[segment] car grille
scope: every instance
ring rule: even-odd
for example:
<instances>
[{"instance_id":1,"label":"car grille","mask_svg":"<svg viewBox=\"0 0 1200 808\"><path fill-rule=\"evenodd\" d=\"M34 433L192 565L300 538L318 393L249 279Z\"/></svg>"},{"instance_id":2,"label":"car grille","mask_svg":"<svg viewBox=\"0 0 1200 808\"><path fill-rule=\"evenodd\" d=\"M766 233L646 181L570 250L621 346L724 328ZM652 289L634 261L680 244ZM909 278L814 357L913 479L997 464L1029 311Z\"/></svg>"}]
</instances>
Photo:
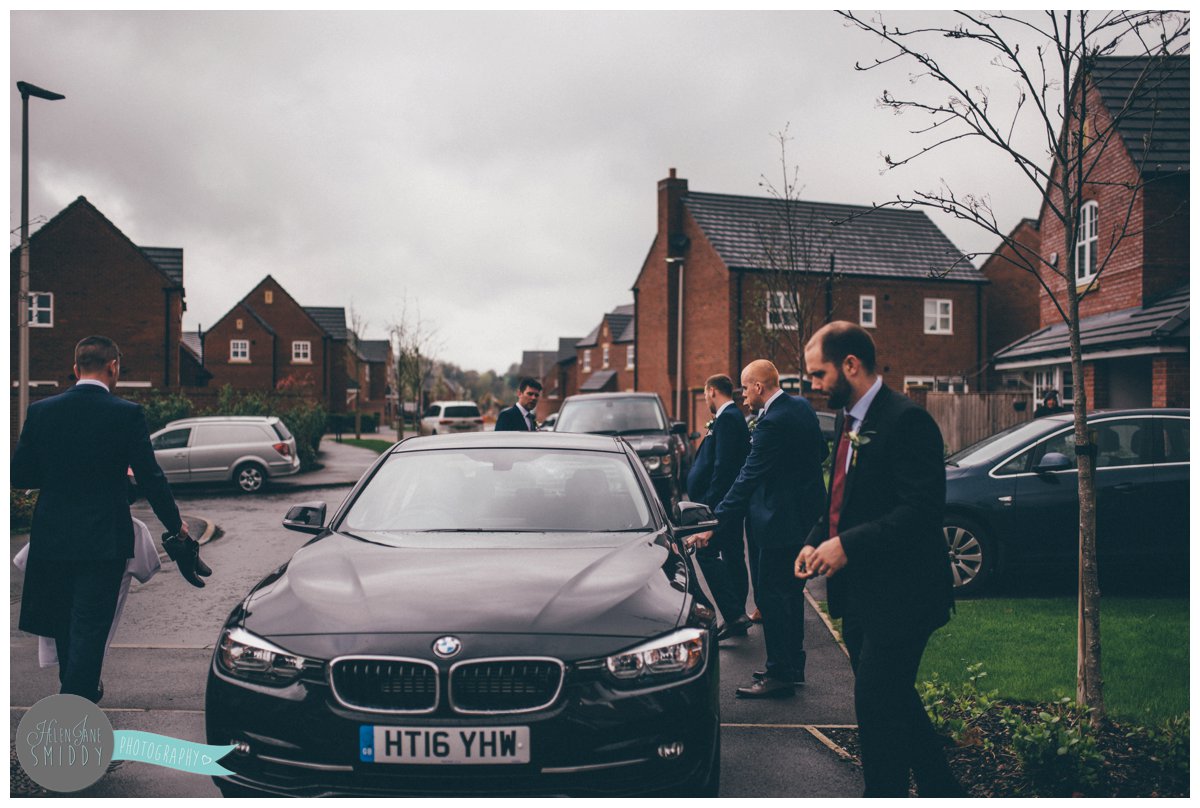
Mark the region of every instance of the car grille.
<instances>
[{"instance_id":1,"label":"car grille","mask_svg":"<svg viewBox=\"0 0 1200 808\"><path fill-rule=\"evenodd\" d=\"M334 661L331 671L331 683L335 697L346 706L370 711L408 713L432 712L436 708L438 700L438 670L433 664L421 661L390 658L349 658Z\"/></svg>"},{"instance_id":2,"label":"car grille","mask_svg":"<svg viewBox=\"0 0 1200 808\"><path fill-rule=\"evenodd\" d=\"M500 713L533 711L551 705L557 697L563 682L563 667L560 661L547 659L473 660L456 664L450 671L450 701L454 710L465 713Z\"/></svg>"}]
</instances>

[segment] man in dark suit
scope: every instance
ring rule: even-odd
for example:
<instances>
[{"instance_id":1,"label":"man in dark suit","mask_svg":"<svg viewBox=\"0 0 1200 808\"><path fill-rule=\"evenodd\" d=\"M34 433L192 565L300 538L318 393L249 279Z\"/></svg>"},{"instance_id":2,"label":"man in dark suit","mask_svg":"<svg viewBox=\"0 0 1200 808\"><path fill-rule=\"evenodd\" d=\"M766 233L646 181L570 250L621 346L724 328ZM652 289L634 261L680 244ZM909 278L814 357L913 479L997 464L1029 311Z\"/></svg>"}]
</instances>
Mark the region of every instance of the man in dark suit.
<instances>
[{"instance_id":1,"label":"man in dark suit","mask_svg":"<svg viewBox=\"0 0 1200 808\"><path fill-rule=\"evenodd\" d=\"M535 431L537 424L534 414L542 391L542 385L535 379L528 377L521 379L518 388L518 399L514 405L501 411L498 415L494 431Z\"/></svg>"},{"instance_id":2,"label":"man in dark suit","mask_svg":"<svg viewBox=\"0 0 1200 808\"><path fill-rule=\"evenodd\" d=\"M711 376L705 383L704 397L714 418L708 423L708 433L701 443L688 475L687 488L689 500L715 507L720 503L738 475L750 450L750 435L744 418L733 400L733 383L728 375ZM719 639L746 634L752 622L744 611L750 587L745 558L744 519L728 519L708 544L697 551L697 559L725 623L718 633Z\"/></svg>"},{"instance_id":3,"label":"man in dark suit","mask_svg":"<svg viewBox=\"0 0 1200 808\"><path fill-rule=\"evenodd\" d=\"M762 410L751 434L751 450L734 483L715 511L721 525L746 518L750 552L757 557L753 566L755 599L761 613L767 656L766 665L750 685L738 688L735 694L743 699L793 696L795 683L803 683L806 657L803 647L804 625L804 582L793 575L793 562L824 503L824 486L821 464L827 451L813 409L803 398L789 396L780 389L777 368L767 360L755 360L742 371L741 380L745 402L750 408ZM712 531L693 538L703 545L712 535Z\"/></svg>"},{"instance_id":4,"label":"man in dark suit","mask_svg":"<svg viewBox=\"0 0 1200 808\"><path fill-rule=\"evenodd\" d=\"M945 472L941 431L928 413L905 396L890 390L875 373L875 347L869 333L855 324L838 320L821 328L805 346L805 363L816 390L828 391L830 408L838 410L836 429L839 436L831 476L829 503L794 562L798 579L827 574L830 614L843 619L843 635L855 675L855 699L865 784L865 796L907 797L911 770L921 796L950 796L964 794L950 770L914 686L922 653L933 631L947 622L952 605L952 577L941 523L945 504Z\"/></svg>"},{"instance_id":5,"label":"man in dark suit","mask_svg":"<svg viewBox=\"0 0 1200 808\"><path fill-rule=\"evenodd\" d=\"M111 339L95 336L80 340L75 351L75 374L80 381L62 394L32 404L11 462L11 486L40 489L32 523L19 626L24 631L55 639L59 661L61 692L98 701L103 692L100 676L107 641L127 561L134 553L134 531L129 510L127 469L132 468L141 489L167 530L184 538L188 533L151 447L146 421L141 406L110 394L120 374L120 353Z\"/></svg>"}]
</instances>

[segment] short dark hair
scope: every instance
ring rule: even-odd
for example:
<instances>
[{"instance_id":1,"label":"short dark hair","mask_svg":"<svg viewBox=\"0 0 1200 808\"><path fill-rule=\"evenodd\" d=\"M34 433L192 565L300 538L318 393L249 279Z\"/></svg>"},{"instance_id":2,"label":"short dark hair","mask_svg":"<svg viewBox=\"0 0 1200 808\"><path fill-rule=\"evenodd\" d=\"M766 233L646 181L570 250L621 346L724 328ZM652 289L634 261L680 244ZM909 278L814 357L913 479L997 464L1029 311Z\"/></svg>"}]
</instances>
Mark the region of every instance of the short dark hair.
<instances>
[{"instance_id":1,"label":"short dark hair","mask_svg":"<svg viewBox=\"0 0 1200 808\"><path fill-rule=\"evenodd\" d=\"M836 321L827 325L818 332L823 360L840 368L846 358L851 355L856 356L867 373L874 373L876 365L876 348L871 335L859 325L846 321Z\"/></svg>"},{"instance_id":2,"label":"short dark hair","mask_svg":"<svg viewBox=\"0 0 1200 808\"><path fill-rule=\"evenodd\" d=\"M706 388L711 387L724 396L732 398L733 394L733 384L731 379L728 375L722 374L716 374L708 378L705 383Z\"/></svg>"},{"instance_id":3,"label":"short dark hair","mask_svg":"<svg viewBox=\"0 0 1200 808\"><path fill-rule=\"evenodd\" d=\"M543 390L543 385L537 380L531 377L525 377L520 380L518 387L518 392L523 392L528 388L532 388L540 392Z\"/></svg>"},{"instance_id":4,"label":"short dark hair","mask_svg":"<svg viewBox=\"0 0 1200 808\"><path fill-rule=\"evenodd\" d=\"M115 342L107 337L96 335L86 337L78 342L75 348L74 363L80 371L89 373L98 371L111 362L121 358L121 354Z\"/></svg>"}]
</instances>

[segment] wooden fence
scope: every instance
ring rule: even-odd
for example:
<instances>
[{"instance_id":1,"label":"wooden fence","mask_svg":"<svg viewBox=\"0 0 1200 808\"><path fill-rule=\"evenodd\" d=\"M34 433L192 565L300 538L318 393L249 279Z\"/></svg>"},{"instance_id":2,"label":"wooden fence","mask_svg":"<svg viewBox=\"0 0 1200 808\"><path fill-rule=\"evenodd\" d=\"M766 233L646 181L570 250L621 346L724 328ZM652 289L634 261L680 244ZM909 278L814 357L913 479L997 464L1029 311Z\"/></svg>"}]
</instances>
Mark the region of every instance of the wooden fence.
<instances>
[{"instance_id":1,"label":"wooden fence","mask_svg":"<svg viewBox=\"0 0 1200 808\"><path fill-rule=\"evenodd\" d=\"M954 452L988 436L1009 427L1032 419L1028 393L949 393L927 392L923 404L938 424L949 452ZM1019 411L1015 408L1018 404L1023 408Z\"/></svg>"}]
</instances>

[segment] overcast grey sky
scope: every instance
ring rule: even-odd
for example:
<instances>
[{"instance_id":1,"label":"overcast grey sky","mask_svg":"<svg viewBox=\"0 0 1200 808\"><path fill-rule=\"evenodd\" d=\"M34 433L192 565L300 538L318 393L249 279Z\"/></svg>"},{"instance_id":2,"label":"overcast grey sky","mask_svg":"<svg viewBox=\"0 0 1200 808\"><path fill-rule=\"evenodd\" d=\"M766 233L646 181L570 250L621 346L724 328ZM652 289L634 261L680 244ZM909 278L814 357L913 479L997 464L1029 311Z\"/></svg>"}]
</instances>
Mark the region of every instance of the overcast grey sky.
<instances>
[{"instance_id":1,"label":"overcast grey sky","mask_svg":"<svg viewBox=\"0 0 1200 808\"><path fill-rule=\"evenodd\" d=\"M847 28L833 12L701 13L354 13L14 12L10 15L11 76L67 95L62 102L31 101L31 217L37 225L83 194L139 245L184 248L188 329L210 326L269 273L303 305L344 305L366 321L365 338L383 338L405 301L437 330L441 358L472 368L504 370L526 349L554 349L558 336L584 336L610 308L625 302L655 233L656 183L674 166L696 191L759 195L762 174L779 183L779 149L771 135L790 124L789 154L800 167L804 199L864 205L936 186L943 177L961 192L990 193L1004 230L1038 212L1039 196L998 154L964 147L883 175L881 156L920 145L908 132L922 123L876 107L881 90L906 83L907 70L856 73L853 64L887 53L872 36ZM20 101L10 81L10 228L19 227ZM992 250L996 240L959 221L934 219L963 251ZM963 61L1003 96L1010 82L974 60Z\"/></svg>"}]
</instances>

